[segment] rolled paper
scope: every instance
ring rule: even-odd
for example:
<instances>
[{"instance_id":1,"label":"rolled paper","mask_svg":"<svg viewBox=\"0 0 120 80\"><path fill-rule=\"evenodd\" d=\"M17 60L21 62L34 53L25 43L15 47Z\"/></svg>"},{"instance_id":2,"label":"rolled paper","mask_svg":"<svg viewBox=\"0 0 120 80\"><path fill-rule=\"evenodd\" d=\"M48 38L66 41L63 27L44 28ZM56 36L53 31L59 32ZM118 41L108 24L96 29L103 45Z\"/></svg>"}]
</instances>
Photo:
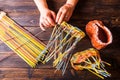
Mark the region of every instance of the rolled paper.
<instances>
[{"instance_id":1,"label":"rolled paper","mask_svg":"<svg viewBox=\"0 0 120 80\"><path fill-rule=\"evenodd\" d=\"M95 48L99 50L105 47L111 43L112 43L112 35L109 29L105 26L104 25L102 22L103 21L96 20L95 20L88 22L88 24L86 26L86 32L91 40L91 42L94 48Z\"/></svg>"},{"instance_id":2,"label":"rolled paper","mask_svg":"<svg viewBox=\"0 0 120 80\"><path fill-rule=\"evenodd\" d=\"M43 43L36 38L24 29L17 24L11 19L7 16L5 12L1 11L0 14L0 40L1 40L9 47L17 54L29 65L32 67L35 67L39 60L41 60L41 58L43 58L47 52L42 53L42 52L45 48L45 47L44 43ZM39 59L38 61L38 57L39 55Z\"/></svg>"}]
</instances>

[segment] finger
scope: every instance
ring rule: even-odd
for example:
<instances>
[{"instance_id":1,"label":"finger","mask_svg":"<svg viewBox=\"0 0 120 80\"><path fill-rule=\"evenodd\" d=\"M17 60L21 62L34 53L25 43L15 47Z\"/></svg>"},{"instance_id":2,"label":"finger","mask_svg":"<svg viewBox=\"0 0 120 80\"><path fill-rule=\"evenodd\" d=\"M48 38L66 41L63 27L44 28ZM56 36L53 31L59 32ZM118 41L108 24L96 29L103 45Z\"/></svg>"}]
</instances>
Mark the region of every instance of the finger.
<instances>
[{"instance_id":1,"label":"finger","mask_svg":"<svg viewBox=\"0 0 120 80\"><path fill-rule=\"evenodd\" d=\"M43 23L39 23L41 30L45 31L45 29L43 25L41 24Z\"/></svg>"},{"instance_id":2,"label":"finger","mask_svg":"<svg viewBox=\"0 0 120 80\"><path fill-rule=\"evenodd\" d=\"M67 12L63 12L59 17L60 17L58 21L58 24L62 24L60 23L64 20L65 14Z\"/></svg>"},{"instance_id":3,"label":"finger","mask_svg":"<svg viewBox=\"0 0 120 80\"><path fill-rule=\"evenodd\" d=\"M60 16L62 13L60 10L57 14L56 21L56 23L58 23Z\"/></svg>"},{"instance_id":4,"label":"finger","mask_svg":"<svg viewBox=\"0 0 120 80\"><path fill-rule=\"evenodd\" d=\"M65 18L64 16L64 21L67 21L65 22L69 21L69 20L71 16L70 14L66 14Z\"/></svg>"},{"instance_id":5,"label":"finger","mask_svg":"<svg viewBox=\"0 0 120 80\"><path fill-rule=\"evenodd\" d=\"M52 16L55 22L56 16L57 15L53 12L50 12L52 13Z\"/></svg>"},{"instance_id":6,"label":"finger","mask_svg":"<svg viewBox=\"0 0 120 80\"><path fill-rule=\"evenodd\" d=\"M44 21L45 27L50 27L51 25L46 18Z\"/></svg>"},{"instance_id":7,"label":"finger","mask_svg":"<svg viewBox=\"0 0 120 80\"><path fill-rule=\"evenodd\" d=\"M55 23L51 17L47 17L47 19L50 24L50 25L54 26L55 24Z\"/></svg>"},{"instance_id":8,"label":"finger","mask_svg":"<svg viewBox=\"0 0 120 80\"><path fill-rule=\"evenodd\" d=\"M64 17L64 21L68 21L69 15L67 13Z\"/></svg>"},{"instance_id":9,"label":"finger","mask_svg":"<svg viewBox=\"0 0 120 80\"><path fill-rule=\"evenodd\" d=\"M44 28L48 27L48 26L45 22L45 20L42 24Z\"/></svg>"}]
</instances>

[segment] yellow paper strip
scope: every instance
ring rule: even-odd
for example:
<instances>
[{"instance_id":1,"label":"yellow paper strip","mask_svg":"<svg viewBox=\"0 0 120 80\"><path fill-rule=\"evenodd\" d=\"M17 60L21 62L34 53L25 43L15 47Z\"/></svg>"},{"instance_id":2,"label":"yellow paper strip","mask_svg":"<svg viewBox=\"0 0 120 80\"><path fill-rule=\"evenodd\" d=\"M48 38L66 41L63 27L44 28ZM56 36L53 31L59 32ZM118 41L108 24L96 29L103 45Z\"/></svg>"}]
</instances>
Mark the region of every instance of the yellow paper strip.
<instances>
[{"instance_id":1,"label":"yellow paper strip","mask_svg":"<svg viewBox=\"0 0 120 80\"><path fill-rule=\"evenodd\" d=\"M17 24L11 19L8 17L7 17L5 12L0 12L0 39L9 47L16 53L28 64L32 67L35 67L38 61L37 57L38 59L38 56L42 55L41 56L42 58L44 54L45 56L45 53L47 53L46 51L43 55L42 51L45 49L45 44L44 44L41 42L28 32Z\"/></svg>"}]
</instances>

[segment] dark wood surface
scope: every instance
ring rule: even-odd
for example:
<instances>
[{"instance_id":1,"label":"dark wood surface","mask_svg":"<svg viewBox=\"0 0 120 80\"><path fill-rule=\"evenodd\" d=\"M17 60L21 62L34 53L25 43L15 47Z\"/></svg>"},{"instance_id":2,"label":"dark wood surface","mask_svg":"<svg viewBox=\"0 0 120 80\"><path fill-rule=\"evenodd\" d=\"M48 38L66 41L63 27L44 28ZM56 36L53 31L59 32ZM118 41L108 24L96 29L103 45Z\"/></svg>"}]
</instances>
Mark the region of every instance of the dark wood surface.
<instances>
[{"instance_id":1,"label":"dark wood surface","mask_svg":"<svg viewBox=\"0 0 120 80\"><path fill-rule=\"evenodd\" d=\"M85 26L88 22L88 21L96 19L98 20L102 20L106 26L110 29L113 35L113 43L108 46L100 51L100 53L102 60L106 61L112 65L110 66L106 66L106 69L111 73L111 77L109 78L105 78L105 80L120 80L120 75L119 77L120 71L120 0L79 0L79 2L69 23L71 23L73 25L77 26L84 31L85 27ZM54 73L54 69L55 70L52 66L52 63L50 62L46 64L39 63L36 68L31 68L16 54L2 42L0 40L0 80L102 80L96 76L88 71L86 70L80 71L76 71L71 68L71 66L69 66L64 76L61 75L60 72ZM38 25L39 19L39 12L36 6L33 1L34 0L0 0L0 9L8 13L8 16L11 18L27 30L34 35L38 33L39 31L42 34L36 35L36 37L45 43L49 40L51 29L49 29L45 32L42 32L41 31ZM89 39L87 35L81 42L80 41L76 47L75 51L79 51L84 50L88 48L92 47ZM60 6L62 6L65 2L65 0L47 0L50 8L56 12L57 12Z\"/></svg>"}]
</instances>

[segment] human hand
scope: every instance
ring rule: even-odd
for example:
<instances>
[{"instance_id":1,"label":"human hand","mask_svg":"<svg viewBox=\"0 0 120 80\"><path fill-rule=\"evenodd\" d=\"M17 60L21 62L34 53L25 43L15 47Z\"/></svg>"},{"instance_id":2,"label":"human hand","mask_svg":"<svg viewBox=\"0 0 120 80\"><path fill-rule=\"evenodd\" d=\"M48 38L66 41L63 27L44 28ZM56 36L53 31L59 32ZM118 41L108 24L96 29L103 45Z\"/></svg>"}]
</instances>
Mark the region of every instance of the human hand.
<instances>
[{"instance_id":1,"label":"human hand","mask_svg":"<svg viewBox=\"0 0 120 80\"><path fill-rule=\"evenodd\" d=\"M70 17L71 18L74 8L74 6L70 4L67 4L67 3L63 5L59 10L56 17L56 21L59 25L62 21L69 21Z\"/></svg>"},{"instance_id":2,"label":"human hand","mask_svg":"<svg viewBox=\"0 0 120 80\"><path fill-rule=\"evenodd\" d=\"M51 10L47 9L42 9L44 10L39 13L41 14L40 17L39 24L41 29L44 31L46 29L43 27L51 27L55 25L56 14Z\"/></svg>"}]
</instances>

